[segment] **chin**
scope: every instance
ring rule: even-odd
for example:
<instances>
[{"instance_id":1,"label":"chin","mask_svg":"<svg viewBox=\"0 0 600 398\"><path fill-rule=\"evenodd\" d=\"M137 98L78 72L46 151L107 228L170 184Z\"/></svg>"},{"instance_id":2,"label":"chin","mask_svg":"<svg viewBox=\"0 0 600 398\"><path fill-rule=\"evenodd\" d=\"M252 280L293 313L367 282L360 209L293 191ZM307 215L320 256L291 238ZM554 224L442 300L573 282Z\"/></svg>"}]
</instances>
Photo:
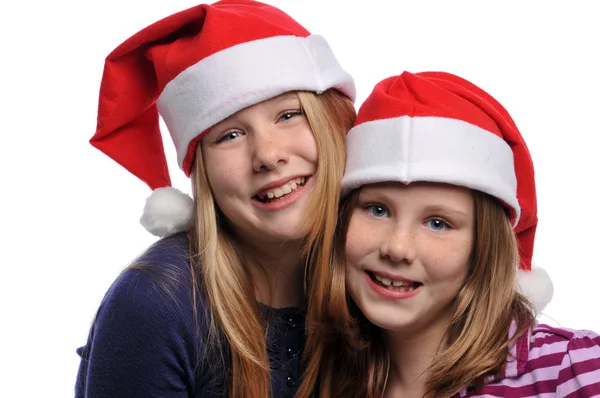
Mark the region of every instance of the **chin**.
<instances>
[{"instance_id":1,"label":"chin","mask_svg":"<svg viewBox=\"0 0 600 398\"><path fill-rule=\"evenodd\" d=\"M392 331L401 331L412 328L410 327L416 323L415 314L405 308L400 308L392 303L374 303L362 302L358 307L369 322L382 329Z\"/></svg>"},{"instance_id":2,"label":"chin","mask_svg":"<svg viewBox=\"0 0 600 398\"><path fill-rule=\"evenodd\" d=\"M296 229L284 230L274 230L269 234L270 240L274 243L286 243L291 241L295 241L302 240L308 234L300 232L297 227Z\"/></svg>"},{"instance_id":3,"label":"chin","mask_svg":"<svg viewBox=\"0 0 600 398\"><path fill-rule=\"evenodd\" d=\"M365 315L366 317L371 323L380 328L387 331L401 331L405 330L410 327L410 321L406 319L401 319L401 317L388 313L384 316L377 314L370 314L370 317Z\"/></svg>"},{"instance_id":4,"label":"chin","mask_svg":"<svg viewBox=\"0 0 600 398\"><path fill-rule=\"evenodd\" d=\"M278 239L282 241L291 240L295 240L302 239L307 236L309 232L309 228L305 227L305 220L303 215L298 214L291 217L286 217L282 220L279 220L275 226L268 233L273 236L274 239Z\"/></svg>"}]
</instances>

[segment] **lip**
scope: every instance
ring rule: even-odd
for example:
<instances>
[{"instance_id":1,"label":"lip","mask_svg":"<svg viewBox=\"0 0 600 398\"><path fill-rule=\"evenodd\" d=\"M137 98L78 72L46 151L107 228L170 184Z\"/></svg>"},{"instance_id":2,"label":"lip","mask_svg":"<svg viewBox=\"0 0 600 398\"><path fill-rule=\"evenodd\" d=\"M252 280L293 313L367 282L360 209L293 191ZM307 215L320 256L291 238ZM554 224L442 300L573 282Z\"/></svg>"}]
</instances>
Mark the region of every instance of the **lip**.
<instances>
[{"instance_id":1,"label":"lip","mask_svg":"<svg viewBox=\"0 0 600 398\"><path fill-rule=\"evenodd\" d=\"M384 288L373 281L370 276L368 272L364 272L367 284L377 293L383 297L389 299L393 300L397 300L408 299L413 297L418 294L421 290L422 285L420 285L415 289L411 291L394 291ZM378 274L383 276L382 272ZM404 281L412 282L408 280Z\"/></svg>"},{"instance_id":2,"label":"lip","mask_svg":"<svg viewBox=\"0 0 600 398\"><path fill-rule=\"evenodd\" d=\"M298 178L304 178L308 180L313 175L309 175L301 174L302 175L291 176L282 178L278 180L273 181L267 184L266 184L257 190L252 196L253 197L258 196L258 195L274 188L277 188L289 182Z\"/></svg>"},{"instance_id":3,"label":"lip","mask_svg":"<svg viewBox=\"0 0 600 398\"><path fill-rule=\"evenodd\" d=\"M281 198L275 201L265 203L260 201L253 198L252 203L257 207L262 210L273 211L281 210L285 208L294 204L306 192L312 184L312 176L306 176L306 181L304 185L295 190ZM275 185L271 187L278 187L283 184L294 179L300 177L293 177L290 179L282 179L283 183L280 183L280 185Z\"/></svg>"}]
</instances>

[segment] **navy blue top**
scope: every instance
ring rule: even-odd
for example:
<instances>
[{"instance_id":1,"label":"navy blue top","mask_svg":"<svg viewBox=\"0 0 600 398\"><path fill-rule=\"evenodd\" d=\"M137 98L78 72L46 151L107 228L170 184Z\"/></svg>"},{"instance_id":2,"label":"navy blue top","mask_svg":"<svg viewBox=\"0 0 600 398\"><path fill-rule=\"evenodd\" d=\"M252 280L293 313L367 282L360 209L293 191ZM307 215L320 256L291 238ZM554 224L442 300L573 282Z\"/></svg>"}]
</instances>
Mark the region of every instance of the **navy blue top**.
<instances>
[{"instance_id":1,"label":"navy blue top","mask_svg":"<svg viewBox=\"0 0 600 398\"><path fill-rule=\"evenodd\" d=\"M139 267L126 269L115 281L104 297L90 331L86 345L76 350L81 358L75 389L75 397L222 397L226 375L229 370L227 351L224 356L206 349L204 342L208 331L205 299L201 295L197 299L198 326L194 319L187 235L182 233L159 241L136 261ZM304 313L296 308L275 309L262 305L261 309L268 323L267 346L271 367L273 393L275 397L291 397L295 394L300 373L300 353L304 345Z\"/></svg>"}]
</instances>

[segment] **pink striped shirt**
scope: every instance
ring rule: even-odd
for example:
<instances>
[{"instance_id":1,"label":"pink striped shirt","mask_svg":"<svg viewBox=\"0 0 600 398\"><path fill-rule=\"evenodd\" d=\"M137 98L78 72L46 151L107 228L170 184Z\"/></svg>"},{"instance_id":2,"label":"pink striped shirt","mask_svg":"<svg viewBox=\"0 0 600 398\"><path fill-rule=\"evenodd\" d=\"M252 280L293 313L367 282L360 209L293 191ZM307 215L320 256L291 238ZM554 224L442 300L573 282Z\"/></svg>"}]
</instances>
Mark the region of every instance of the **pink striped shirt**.
<instances>
[{"instance_id":1,"label":"pink striped shirt","mask_svg":"<svg viewBox=\"0 0 600 398\"><path fill-rule=\"evenodd\" d=\"M455 397L538 397L542 398L559 397L571 398L580 397L600 397L600 336L594 332L556 328L540 323L528 333L517 340L511 347L507 365L502 376L488 381L481 389L474 391L464 389Z\"/></svg>"}]
</instances>

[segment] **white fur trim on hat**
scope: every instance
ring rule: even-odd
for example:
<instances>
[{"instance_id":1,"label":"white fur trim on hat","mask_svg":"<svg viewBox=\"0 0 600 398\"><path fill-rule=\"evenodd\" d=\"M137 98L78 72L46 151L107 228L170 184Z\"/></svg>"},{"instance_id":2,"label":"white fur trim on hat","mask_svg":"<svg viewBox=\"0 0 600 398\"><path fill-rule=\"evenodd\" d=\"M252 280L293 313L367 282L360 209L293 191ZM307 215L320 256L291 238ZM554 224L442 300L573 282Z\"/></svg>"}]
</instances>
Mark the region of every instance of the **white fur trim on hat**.
<instances>
[{"instance_id":1,"label":"white fur trim on hat","mask_svg":"<svg viewBox=\"0 0 600 398\"><path fill-rule=\"evenodd\" d=\"M347 160L345 173L342 179L342 189L344 196L351 190L367 184L388 181L396 181L408 184L413 182L424 181L445 183L467 187L481 191L500 199L513 209L515 216L514 225L517 224L520 215L513 153L510 146L501 138L479 127L461 120L439 117L418 117L402 116L394 118L374 120L360 124L351 129L347 136Z\"/></svg>"},{"instance_id":2,"label":"white fur trim on hat","mask_svg":"<svg viewBox=\"0 0 600 398\"><path fill-rule=\"evenodd\" d=\"M330 88L337 88L354 101L355 88L353 79L339 64L326 40L322 36L312 35L305 38L291 35L273 37L246 42L220 51L199 61L181 73L166 85L157 102L160 113L171 135L176 148L179 166L182 167L190 142L208 128L247 107L289 91L305 90L321 93Z\"/></svg>"},{"instance_id":3,"label":"white fur trim on hat","mask_svg":"<svg viewBox=\"0 0 600 398\"><path fill-rule=\"evenodd\" d=\"M516 283L515 287L517 291L526 297L534 306L537 313L541 312L551 300L553 295L553 284L547 272L541 268L535 267L530 271L526 271L519 269L517 273Z\"/></svg>"},{"instance_id":4,"label":"white fur trim on hat","mask_svg":"<svg viewBox=\"0 0 600 398\"><path fill-rule=\"evenodd\" d=\"M163 237L187 230L189 227L193 212L193 199L188 195L172 187L162 187L154 190L151 195L147 198L140 221L146 230L156 236Z\"/></svg>"}]
</instances>

